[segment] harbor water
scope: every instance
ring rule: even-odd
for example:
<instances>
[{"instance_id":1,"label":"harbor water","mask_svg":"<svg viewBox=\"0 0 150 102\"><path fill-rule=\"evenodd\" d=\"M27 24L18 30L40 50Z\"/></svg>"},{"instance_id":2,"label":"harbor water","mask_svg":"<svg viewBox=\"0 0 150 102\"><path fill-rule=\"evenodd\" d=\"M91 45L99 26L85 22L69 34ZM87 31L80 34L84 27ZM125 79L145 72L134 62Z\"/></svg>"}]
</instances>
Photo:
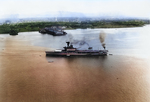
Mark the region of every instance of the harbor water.
<instances>
[{"instance_id":1,"label":"harbor water","mask_svg":"<svg viewBox=\"0 0 150 102\"><path fill-rule=\"evenodd\" d=\"M68 34L64 36L54 36L46 34L41 34L38 32L21 32L16 36L12 36L5 34L0 34L0 102L150 102L150 88L150 47L149 42L150 44L150 24L143 27L125 28L94 29L87 29L65 30ZM45 50L63 49L64 46L66 46L66 41L70 41L76 48L81 49L87 49L92 46L93 50L103 49L100 39L100 34L104 33L104 42L107 50L109 51L107 56L87 57L45 57Z\"/></svg>"}]
</instances>

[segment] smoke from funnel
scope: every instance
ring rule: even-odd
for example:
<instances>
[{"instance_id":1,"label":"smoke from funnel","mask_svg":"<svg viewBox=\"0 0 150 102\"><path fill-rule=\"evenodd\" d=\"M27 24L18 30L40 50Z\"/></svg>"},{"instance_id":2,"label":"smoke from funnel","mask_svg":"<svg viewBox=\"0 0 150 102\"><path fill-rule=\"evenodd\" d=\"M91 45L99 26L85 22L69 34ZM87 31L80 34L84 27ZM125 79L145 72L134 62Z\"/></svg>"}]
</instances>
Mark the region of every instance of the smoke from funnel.
<instances>
[{"instance_id":1,"label":"smoke from funnel","mask_svg":"<svg viewBox=\"0 0 150 102\"><path fill-rule=\"evenodd\" d=\"M102 30L99 35L99 38L102 45L105 50L106 46L105 48L106 43L105 45L105 39L106 35Z\"/></svg>"},{"instance_id":2,"label":"smoke from funnel","mask_svg":"<svg viewBox=\"0 0 150 102\"><path fill-rule=\"evenodd\" d=\"M70 34L68 34L67 38L67 42L70 42L72 45L73 40L73 36Z\"/></svg>"},{"instance_id":3,"label":"smoke from funnel","mask_svg":"<svg viewBox=\"0 0 150 102\"><path fill-rule=\"evenodd\" d=\"M86 38L84 36L83 39L79 41L79 45L81 46L86 44L89 48L89 44L86 42Z\"/></svg>"},{"instance_id":4,"label":"smoke from funnel","mask_svg":"<svg viewBox=\"0 0 150 102\"><path fill-rule=\"evenodd\" d=\"M66 42L70 42L70 44L76 45L80 46L80 48L85 45L87 45L89 48L89 44L87 42L85 37L83 37L83 38L79 40L74 38L73 35L69 34L68 33Z\"/></svg>"}]
</instances>

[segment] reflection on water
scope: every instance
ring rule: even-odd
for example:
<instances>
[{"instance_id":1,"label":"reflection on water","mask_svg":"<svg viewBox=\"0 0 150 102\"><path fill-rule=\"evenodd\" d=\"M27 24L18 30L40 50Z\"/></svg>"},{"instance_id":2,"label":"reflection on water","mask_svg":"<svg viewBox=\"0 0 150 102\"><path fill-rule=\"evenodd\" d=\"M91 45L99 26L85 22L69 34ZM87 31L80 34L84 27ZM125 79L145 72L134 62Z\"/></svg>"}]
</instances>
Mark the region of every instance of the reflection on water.
<instances>
[{"instance_id":1,"label":"reflection on water","mask_svg":"<svg viewBox=\"0 0 150 102\"><path fill-rule=\"evenodd\" d=\"M132 28L106 29L102 29L73 30L67 30L68 35L59 37L54 37L50 35L45 34L43 35L37 32L20 33L16 36L12 36L0 35L0 48L5 50L0 52L0 102L149 102L150 86L149 77L150 79L150 69L149 60L136 56L132 57L132 53L133 54L149 55L145 54L149 51L148 38L149 29L147 30L149 26L144 26L146 27ZM72 41L82 41L84 40L95 49L99 48L96 46L101 46L99 39L99 32L102 30L106 33L106 37L105 41L107 49L114 55L94 57L45 57L45 48L31 46L26 42L30 40L32 44L38 46L54 48L61 48L67 44L65 44L66 40L72 39ZM87 44L83 45L81 49L87 48ZM75 46L78 47L80 43L75 43ZM145 51L145 53L141 52ZM128 56L124 56L127 54Z\"/></svg>"}]
</instances>

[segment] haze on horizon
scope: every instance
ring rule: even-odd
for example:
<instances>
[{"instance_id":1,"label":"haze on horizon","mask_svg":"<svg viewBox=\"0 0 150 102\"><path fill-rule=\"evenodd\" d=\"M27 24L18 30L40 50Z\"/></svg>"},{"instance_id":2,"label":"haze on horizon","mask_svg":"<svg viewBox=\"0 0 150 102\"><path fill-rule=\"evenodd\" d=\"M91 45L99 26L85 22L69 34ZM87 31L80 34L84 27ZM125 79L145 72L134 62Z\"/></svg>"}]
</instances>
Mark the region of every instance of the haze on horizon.
<instances>
[{"instance_id":1,"label":"haze on horizon","mask_svg":"<svg viewBox=\"0 0 150 102\"><path fill-rule=\"evenodd\" d=\"M40 17L102 17L100 16L107 17L131 17L142 18L146 18L150 19L150 1L148 0L103 0L0 0L0 19L7 18L21 18Z\"/></svg>"}]
</instances>

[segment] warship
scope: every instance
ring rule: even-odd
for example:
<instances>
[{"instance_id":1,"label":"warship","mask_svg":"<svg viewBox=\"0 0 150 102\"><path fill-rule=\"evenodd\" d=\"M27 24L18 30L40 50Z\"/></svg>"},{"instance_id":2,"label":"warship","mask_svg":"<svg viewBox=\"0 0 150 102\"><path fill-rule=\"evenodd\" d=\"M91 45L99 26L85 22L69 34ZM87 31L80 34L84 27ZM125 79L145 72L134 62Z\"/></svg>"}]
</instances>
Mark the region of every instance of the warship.
<instances>
[{"instance_id":1,"label":"warship","mask_svg":"<svg viewBox=\"0 0 150 102\"><path fill-rule=\"evenodd\" d=\"M69 43L71 42L66 42L67 44L67 48L66 46L62 48L65 48L62 50L58 49L53 51L45 51L47 57L48 56L106 56L108 52L108 51L107 49L106 51L104 46L104 50L93 50L92 47L90 47L86 50L79 50L76 48L74 48L72 44Z\"/></svg>"}]
</instances>

